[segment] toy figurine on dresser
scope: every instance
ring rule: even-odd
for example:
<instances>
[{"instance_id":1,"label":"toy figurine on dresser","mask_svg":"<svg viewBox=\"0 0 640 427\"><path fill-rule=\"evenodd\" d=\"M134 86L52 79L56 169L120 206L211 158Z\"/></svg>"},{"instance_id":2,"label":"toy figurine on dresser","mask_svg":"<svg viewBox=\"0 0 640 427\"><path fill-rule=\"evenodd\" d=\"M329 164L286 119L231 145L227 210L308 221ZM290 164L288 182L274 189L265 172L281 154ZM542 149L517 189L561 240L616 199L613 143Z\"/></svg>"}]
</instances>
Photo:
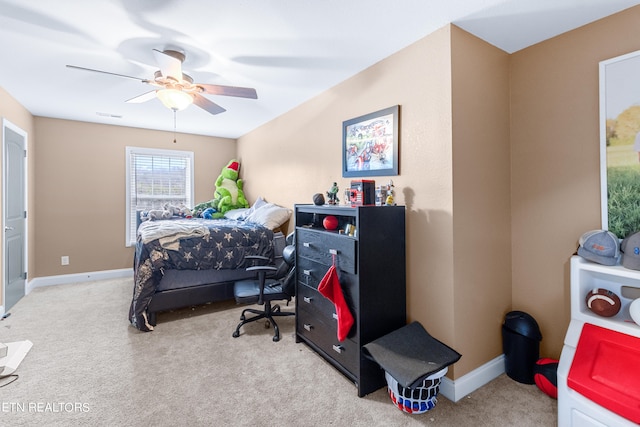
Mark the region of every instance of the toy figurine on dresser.
<instances>
[{"instance_id":1,"label":"toy figurine on dresser","mask_svg":"<svg viewBox=\"0 0 640 427\"><path fill-rule=\"evenodd\" d=\"M392 180L390 180L387 186L387 188L386 195L387 193L386 204L388 206L395 206L396 204L395 199L394 201L395 192L395 188Z\"/></svg>"},{"instance_id":2,"label":"toy figurine on dresser","mask_svg":"<svg viewBox=\"0 0 640 427\"><path fill-rule=\"evenodd\" d=\"M338 192L339 192L339 188L336 182L333 182L333 184L331 188L327 192L328 204L331 205L335 205L339 203Z\"/></svg>"}]
</instances>

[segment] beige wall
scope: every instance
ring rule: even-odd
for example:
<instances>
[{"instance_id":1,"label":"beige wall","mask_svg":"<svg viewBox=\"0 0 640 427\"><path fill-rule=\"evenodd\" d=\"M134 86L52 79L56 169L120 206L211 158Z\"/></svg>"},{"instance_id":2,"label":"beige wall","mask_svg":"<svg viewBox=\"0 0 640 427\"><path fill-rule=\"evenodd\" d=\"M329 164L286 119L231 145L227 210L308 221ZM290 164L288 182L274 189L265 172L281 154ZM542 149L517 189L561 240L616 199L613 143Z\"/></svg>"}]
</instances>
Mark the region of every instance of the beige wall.
<instances>
[{"instance_id":1,"label":"beige wall","mask_svg":"<svg viewBox=\"0 0 640 427\"><path fill-rule=\"evenodd\" d=\"M31 277L37 277L127 268L132 268L133 249L125 247L125 146L131 146L194 151L195 200L199 202L213 199L214 183L222 168L237 153L235 140L192 135L178 134L177 143L173 144L173 133L44 118L37 117L35 121L36 143L34 153L36 169L34 186L36 201L35 231L36 235L35 264ZM62 267L60 260L63 255L70 256L70 264Z\"/></svg>"},{"instance_id":2,"label":"beige wall","mask_svg":"<svg viewBox=\"0 0 640 427\"><path fill-rule=\"evenodd\" d=\"M509 56L504 52L457 28L452 26L453 184L454 311L455 333L453 344L464 357L454 366L457 377L502 354L501 325L505 315L511 308L511 231L509 117ZM431 318L431 325L438 320Z\"/></svg>"},{"instance_id":3,"label":"beige wall","mask_svg":"<svg viewBox=\"0 0 640 427\"><path fill-rule=\"evenodd\" d=\"M335 180L342 189L349 187L351 178L342 178L342 121L398 104L400 108L400 175L392 177L396 190L396 203L407 206L407 301L410 320L422 321L432 332L450 342L454 339L452 304L453 300L452 191L450 30L444 27L430 36L397 53L282 116L239 139L238 150L252 184L250 191L256 191L270 199L290 207L297 203L311 203L313 193L324 193ZM390 177L373 177L378 185L387 183Z\"/></svg>"},{"instance_id":4,"label":"beige wall","mask_svg":"<svg viewBox=\"0 0 640 427\"><path fill-rule=\"evenodd\" d=\"M33 150L35 138L33 137L34 131L34 120L32 115L8 93L4 89L0 88L0 118L7 120L27 133L27 186L27 210L28 214L27 229L28 239L27 270L29 274L34 270L35 262L34 250L35 246L35 236L33 219L36 215L34 207L35 194L34 189L34 173L35 169L34 164ZM0 272L4 282L4 259L3 248L0 244ZM3 188L3 178L4 174L2 162L0 160L0 188ZM4 305L2 289L0 287L0 305ZM4 199L0 196L0 208ZM4 229L4 223L1 228Z\"/></svg>"},{"instance_id":5,"label":"beige wall","mask_svg":"<svg viewBox=\"0 0 640 427\"><path fill-rule=\"evenodd\" d=\"M252 183L250 190L291 207L296 203L310 203L313 193L326 191L334 180L344 189L351 181L341 177L341 121L397 104L401 105L400 158L400 175L392 178L398 192L396 201L407 206L407 287L409 320L418 320L433 334L465 355L450 372L456 377L501 354L500 323L511 302L510 279L510 228L508 110L508 55L454 27L448 26L373 66L299 107L239 139L238 151L246 168L246 176ZM378 185L388 182L389 177L374 177Z\"/></svg>"},{"instance_id":6,"label":"beige wall","mask_svg":"<svg viewBox=\"0 0 640 427\"><path fill-rule=\"evenodd\" d=\"M599 62L640 49L640 39L636 36L640 15L640 6L625 11L511 55L511 116L513 247L513 306L534 316L540 325L543 336L540 353L558 359L570 316L569 301L569 258L576 250L579 237L586 231L600 228L599 133Z\"/></svg>"},{"instance_id":7,"label":"beige wall","mask_svg":"<svg viewBox=\"0 0 640 427\"><path fill-rule=\"evenodd\" d=\"M636 7L509 56L453 26L444 28L374 66L239 140L239 155L254 165L248 176L264 183L260 193L289 205L309 201L312 193L325 190L333 180L349 185L340 175L340 121L395 104L401 104L401 174L393 179L401 193L397 201L407 205L408 293L409 318L423 322L429 331L464 354L454 368L454 379L501 354L500 325L507 310L525 310L535 317L542 330L541 356L559 358L570 315L568 261L576 249L578 237L586 230L600 227L598 81L598 61L640 49L640 43L630 36L639 21L640 7ZM287 186L287 192L269 190L268 177ZM271 144L278 146L277 153L267 154ZM262 160L265 169L257 169Z\"/></svg>"}]
</instances>

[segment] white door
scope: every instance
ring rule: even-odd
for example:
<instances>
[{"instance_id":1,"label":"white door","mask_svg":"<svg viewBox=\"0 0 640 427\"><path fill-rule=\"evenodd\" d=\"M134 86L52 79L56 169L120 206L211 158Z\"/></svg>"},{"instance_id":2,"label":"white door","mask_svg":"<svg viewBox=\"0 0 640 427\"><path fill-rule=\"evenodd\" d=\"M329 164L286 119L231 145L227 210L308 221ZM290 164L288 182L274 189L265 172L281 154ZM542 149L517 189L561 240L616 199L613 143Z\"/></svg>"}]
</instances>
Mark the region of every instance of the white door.
<instances>
[{"instance_id":1,"label":"white door","mask_svg":"<svg viewBox=\"0 0 640 427\"><path fill-rule=\"evenodd\" d=\"M6 313L25 293L26 271L25 263L26 253L26 181L25 177L26 161L26 133L4 119L3 126L3 215L4 238L3 242L4 264L4 275L3 279L4 289L3 305Z\"/></svg>"}]
</instances>

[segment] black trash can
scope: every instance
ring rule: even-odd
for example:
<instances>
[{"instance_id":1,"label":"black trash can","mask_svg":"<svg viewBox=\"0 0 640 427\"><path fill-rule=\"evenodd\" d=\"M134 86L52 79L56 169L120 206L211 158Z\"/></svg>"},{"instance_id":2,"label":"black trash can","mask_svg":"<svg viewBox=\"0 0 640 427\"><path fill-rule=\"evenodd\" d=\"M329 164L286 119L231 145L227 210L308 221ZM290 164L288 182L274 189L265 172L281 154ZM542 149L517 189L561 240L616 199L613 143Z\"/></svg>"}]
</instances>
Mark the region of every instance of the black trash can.
<instances>
[{"instance_id":1,"label":"black trash can","mask_svg":"<svg viewBox=\"0 0 640 427\"><path fill-rule=\"evenodd\" d=\"M521 383L530 384L534 384L534 367L539 358L539 345L542 338L538 324L532 316L522 311L511 311L505 315L505 319L502 327L503 347L506 374L511 378Z\"/></svg>"}]
</instances>

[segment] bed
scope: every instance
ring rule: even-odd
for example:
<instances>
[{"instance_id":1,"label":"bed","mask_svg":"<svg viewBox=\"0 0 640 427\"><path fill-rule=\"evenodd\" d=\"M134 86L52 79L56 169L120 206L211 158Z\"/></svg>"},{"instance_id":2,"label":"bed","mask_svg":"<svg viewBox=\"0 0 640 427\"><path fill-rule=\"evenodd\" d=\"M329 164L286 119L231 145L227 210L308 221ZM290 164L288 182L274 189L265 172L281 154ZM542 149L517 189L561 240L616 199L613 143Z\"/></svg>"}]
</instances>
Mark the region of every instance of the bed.
<instances>
[{"instance_id":1,"label":"bed","mask_svg":"<svg viewBox=\"0 0 640 427\"><path fill-rule=\"evenodd\" d=\"M221 219L177 218L145 222L139 225L134 259L134 284L133 295L129 311L129 321L134 327L145 332L153 330L157 320L156 313L211 302L233 299L233 285L235 281L253 277L255 273L246 271L247 264L246 257L250 255L259 255L273 259L275 239L285 237L278 229L290 218L291 210L275 205L255 203L251 208L228 213L227 217Z\"/></svg>"}]
</instances>

